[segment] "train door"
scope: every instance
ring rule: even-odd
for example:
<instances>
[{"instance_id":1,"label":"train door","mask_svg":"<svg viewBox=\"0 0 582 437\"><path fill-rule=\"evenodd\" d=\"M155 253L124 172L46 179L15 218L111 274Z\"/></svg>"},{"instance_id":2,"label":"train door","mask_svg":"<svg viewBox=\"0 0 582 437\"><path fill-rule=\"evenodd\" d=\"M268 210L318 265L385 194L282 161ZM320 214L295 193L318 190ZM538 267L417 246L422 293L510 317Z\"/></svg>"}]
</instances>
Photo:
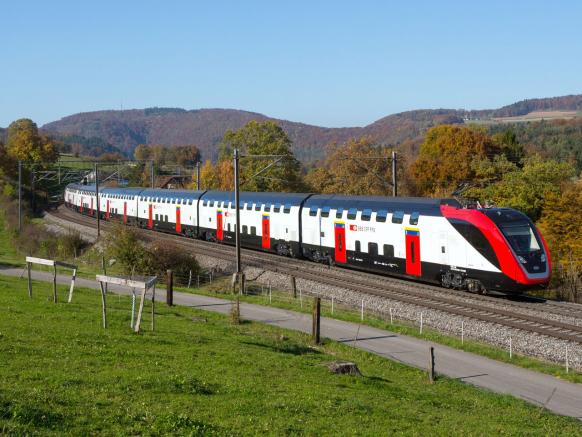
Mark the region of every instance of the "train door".
<instances>
[{"instance_id":1,"label":"train door","mask_svg":"<svg viewBox=\"0 0 582 437\"><path fill-rule=\"evenodd\" d=\"M346 263L347 261L346 241L345 224L344 222L334 222L335 242L335 262L340 263Z\"/></svg>"},{"instance_id":2,"label":"train door","mask_svg":"<svg viewBox=\"0 0 582 437\"><path fill-rule=\"evenodd\" d=\"M224 237L223 228L223 213L221 209L217 210L217 223L216 232L217 240L222 241Z\"/></svg>"},{"instance_id":3,"label":"train door","mask_svg":"<svg viewBox=\"0 0 582 437\"><path fill-rule=\"evenodd\" d=\"M127 202L124 201L123 214L123 223L126 224L127 222Z\"/></svg>"},{"instance_id":4,"label":"train door","mask_svg":"<svg viewBox=\"0 0 582 437\"><path fill-rule=\"evenodd\" d=\"M270 249L271 245L270 238L270 215L268 214L263 214L262 217L262 248L267 250Z\"/></svg>"},{"instance_id":5,"label":"train door","mask_svg":"<svg viewBox=\"0 0 582 437\"><path fill-rule=\"evenodd\" d=\"M106 204L106 220L109 220L110 218L110 203L109 199L107 199Z\"/></svg>"},{"instance_id":6,"label":"train door","mask_svg":"<svg viewBox=\"0 0 582 437\"><path fill-rule=\"evenodd\" d=\"M152 211L153 207L152 204L149 204L148 207L148 228L151 229L153 228L153 224Z\"/></svg>"},{"instance_id":7,"label":"train door","mask_svg":"<svg viewBox=\"0 0 582 437\"><path fill-rule=\"evenodd\" d=\"M81 199L80 206L80 211L82 215L84 211L83 198L83 197L79 198Z\"/></svg>"},{"instance_id":8,"label":"train door","mask_svg":"<svg viewBox=\"0 0 582 437\"><path fill-rule=\"evenodd\" d=\"M410 275L421 276L420 242L419 234L419 230L416 228L406 228L405 231L406 257L406 273Z\"/></svg>"},{"instance_id":9,"label":"train door","mask_svg":"<svg viewBox=\"0 0 582 437\"><path fill-rule=\"evenodd\" d=\"M177 206L176 209L176 218L175 229L176 233L181 233L181 211L180 206Z\"/></svg>"}]
</instances>

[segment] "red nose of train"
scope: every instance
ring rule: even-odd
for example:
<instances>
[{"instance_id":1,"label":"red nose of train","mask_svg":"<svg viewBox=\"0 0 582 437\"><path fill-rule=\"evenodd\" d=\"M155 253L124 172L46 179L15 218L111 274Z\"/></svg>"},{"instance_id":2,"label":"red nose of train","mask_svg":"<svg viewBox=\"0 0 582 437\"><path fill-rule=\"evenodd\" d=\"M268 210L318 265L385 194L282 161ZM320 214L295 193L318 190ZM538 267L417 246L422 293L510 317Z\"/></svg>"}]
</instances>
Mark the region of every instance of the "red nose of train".
<instances>
[{"instance_id":1,"label":"red nose of train","mask_svg":"<svg viewBox=\"0 0 582 437\"><path fill-rule=\"evenodd\" d=\"M441 211L445 217L462 219L468 221L479 229L489 242L497 257L501 271L509 279L513 281L518 285L525 287L548 284L551 277L551 263L550 254L546 243L541 234L529 218L519 211L508 208L476 209L460 209L443 204Z\"/></svg>"}]
</instances>

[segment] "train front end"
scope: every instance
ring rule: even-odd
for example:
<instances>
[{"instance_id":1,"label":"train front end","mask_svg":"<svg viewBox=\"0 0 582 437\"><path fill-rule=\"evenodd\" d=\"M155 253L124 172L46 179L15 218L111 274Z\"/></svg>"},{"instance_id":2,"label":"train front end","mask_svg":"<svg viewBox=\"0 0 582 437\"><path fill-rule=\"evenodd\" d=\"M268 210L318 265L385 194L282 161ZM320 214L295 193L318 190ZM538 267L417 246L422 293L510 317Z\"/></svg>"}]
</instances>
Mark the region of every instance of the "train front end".
<instances>
[{"instance_id":1,"label":"train front end","mask_svg":"<svg viewBox=\"0 0 582 437\"><path fill-rule=\"evenodd\" d=\"M545 286L550 282L552 269L550 254L544 238L530 219L524 214L516 210L508 208L494 208L481 210L495 225L506 244L505 247L498 247L496 251L504 274L510 280L513 291L523 291Z\"/></svg>"}]
</instances>

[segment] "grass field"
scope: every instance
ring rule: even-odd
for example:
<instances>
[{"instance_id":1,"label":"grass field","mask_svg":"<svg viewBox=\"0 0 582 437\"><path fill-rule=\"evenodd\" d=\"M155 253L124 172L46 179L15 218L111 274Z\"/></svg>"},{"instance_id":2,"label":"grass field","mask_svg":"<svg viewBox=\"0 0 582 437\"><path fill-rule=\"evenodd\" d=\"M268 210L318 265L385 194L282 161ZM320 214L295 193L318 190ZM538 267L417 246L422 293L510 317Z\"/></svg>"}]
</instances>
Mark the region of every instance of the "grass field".
<instances>
[{"instance_id":1,"label":"grass field","mask_svg":"<svg viewBox=\"0 0 582 437\"><path fill-rule=\"evenodd\" d=\"M136 335L129 331L129 298L110 296L110 328L104 331L100 325L99 297L95 291L79 290L72 304L50 302L50 286L37 282L33 301L28 299L24 281L0 276L0 434L84 435L91 434L121 435L132 434L246 435L330 434L389 435L397 433L423 435L475 434L507 434L574 435L582 432L580 424L572 419L557 416L513 398L478 390L454 380L440 378L432 386L423 372L332 342L316 348L311 347L305 335L253 323L232 326L227 317L191 309L159 307L156 332ZM340 376L329 373L324 364L339 359L357 362L365 377Z\"/></svg>"}]
</instances>

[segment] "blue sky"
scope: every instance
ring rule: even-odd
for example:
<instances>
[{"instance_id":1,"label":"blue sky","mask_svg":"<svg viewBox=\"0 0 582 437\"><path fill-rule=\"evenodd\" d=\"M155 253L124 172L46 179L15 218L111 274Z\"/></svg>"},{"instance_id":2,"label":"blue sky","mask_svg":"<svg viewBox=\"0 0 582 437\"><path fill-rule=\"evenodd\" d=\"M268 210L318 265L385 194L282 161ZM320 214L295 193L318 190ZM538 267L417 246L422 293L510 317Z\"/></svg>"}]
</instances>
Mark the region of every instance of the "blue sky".
<instances>
[{"instance_id":1,"label":"blue sky","mask_svg":"<svg viewBox=\"0 0 582 437\"><path fill-rule=\"evenodd\" d=\"M215 107L244 109L286 119L327 126L362 126L391 113L422 108L494 108L526 98L582 93L582 2L492 1L439 2L339 1L147 1L56 1L3 2L0 12L0 126L6 126L15 119L28 116L41 125L73 113L94 110L161 106L191 109Z\"/></svg>"}]
</instances>

